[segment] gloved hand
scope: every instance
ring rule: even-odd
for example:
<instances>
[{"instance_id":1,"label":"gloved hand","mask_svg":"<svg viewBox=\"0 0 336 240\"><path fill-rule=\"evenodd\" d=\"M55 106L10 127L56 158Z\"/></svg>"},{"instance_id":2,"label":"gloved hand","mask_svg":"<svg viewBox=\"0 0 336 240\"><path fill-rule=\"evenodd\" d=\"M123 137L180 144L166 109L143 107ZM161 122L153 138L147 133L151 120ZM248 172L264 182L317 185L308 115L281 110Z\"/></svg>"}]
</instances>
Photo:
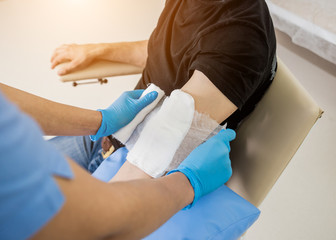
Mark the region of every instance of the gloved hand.
<instances>
[{"instance_id":1,"label":"gloved hand","mask_svg":"<svg viewBox=\"0 0 336 240\"><path fill-rule=\"evenodd\" d=\"M106 109L98 109L102 115L102 120L101 125L96 134L90 136L91 140L95 141L104 136L108 136L114 133L132 121L135 116L144 108L151 103L157 98L158 94L156 91L151 92L140 98L140 97L144 90L136 90L132 91L125 92L111 105Z\"/></svg>"},{"instance_id":2,"label":"gloved hand","mask_svg":"<svg viewBox=\"0 0 336 240\"><path fill-rule=\"evenodd\" d=\"M229 142L233 140L236 136L235 131L228 129L224 129L216 135L193 150L189 155L179 166L176 170L171 170L168 174L178 171L186 175L190 182L194 190L194 199L192 203L185 208L189 208L201 197L215 190L228 181L232 174L231 162L229 158L230 147Z\"/></svg>"}]
</instances>

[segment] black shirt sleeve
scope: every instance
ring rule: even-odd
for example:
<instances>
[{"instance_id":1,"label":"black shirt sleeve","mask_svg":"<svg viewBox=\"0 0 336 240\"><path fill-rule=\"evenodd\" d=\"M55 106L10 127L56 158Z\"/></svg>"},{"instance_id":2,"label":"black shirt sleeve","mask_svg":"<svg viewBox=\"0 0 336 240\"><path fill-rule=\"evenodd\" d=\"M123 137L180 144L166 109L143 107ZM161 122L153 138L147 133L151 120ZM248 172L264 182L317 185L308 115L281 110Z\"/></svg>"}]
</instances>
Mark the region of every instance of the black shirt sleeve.
<instances>
[{"instance_id":1,"label":"black shirt sleeve","mask_svg":"<svg viewBox=\"0 0 336 240\"><path fill-rule=\"evenodd\" d=\"M240 109L256 89L265 81L264 77L268 62L269 54L269 47L267 43L266 38L262 31L252 26L233 24L220 27L215 30L200 37L193 50L195 54L189 68L189 74L192 74L193 70L198 70L205 74L214 85L231 101Z\"/></svg>"}]
</instances>

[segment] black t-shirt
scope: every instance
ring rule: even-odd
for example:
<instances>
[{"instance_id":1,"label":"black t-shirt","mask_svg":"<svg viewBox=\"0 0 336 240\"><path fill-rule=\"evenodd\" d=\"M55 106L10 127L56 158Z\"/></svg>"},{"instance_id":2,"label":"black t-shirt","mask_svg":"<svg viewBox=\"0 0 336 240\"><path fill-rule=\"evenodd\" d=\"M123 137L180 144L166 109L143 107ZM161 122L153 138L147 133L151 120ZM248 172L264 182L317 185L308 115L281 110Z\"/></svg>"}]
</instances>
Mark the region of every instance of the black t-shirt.
<instances>
[{"instance_id":1,"label":"black t-shirt","mask_svg":"<svg viewBox=\"0 0 336 240\"><path fill-rule=\"evenodd\" d=\"M148 59L142 76L136 88L145 88L149 83L153 83L160 87L168 95L175 89L180 89L190 79L194 70L198 70L205 74L214 85L232 102L239 108L227 121L228 127L235 128L241 119L253 110L255 105L269 86L273 78L272 65L276 50L276 43L273 25L268 9L264 0L167 0L163 11L159 19L158 23L149 40L148 47Z\"/></svg>"}]
</instances>

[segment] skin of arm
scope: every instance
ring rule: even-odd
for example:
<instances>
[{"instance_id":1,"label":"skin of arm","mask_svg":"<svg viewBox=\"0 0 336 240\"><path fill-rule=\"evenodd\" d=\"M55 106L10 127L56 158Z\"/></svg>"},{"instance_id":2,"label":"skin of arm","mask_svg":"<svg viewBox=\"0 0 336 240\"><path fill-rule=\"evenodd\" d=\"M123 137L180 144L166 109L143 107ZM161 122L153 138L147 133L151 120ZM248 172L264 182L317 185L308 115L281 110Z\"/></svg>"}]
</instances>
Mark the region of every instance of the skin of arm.
<instances>
[{"instance_id":1,"label":"skin of arm","mask_svg":"<svg viewBox=\"0 0 336 240\"><path fill-rule=\"evenodd\" d=\"M71 136L80 135L91 135L95 134L101 125L102 117L101 113L97 111L84 109L67 105L54 102L34 95L9 86L0 83L0 89L6 96L9 99L14 103L18 105L20 109L34 118L39 124L46 135L73 135Z\"/></svg>"},{"instance_id":2,"label":"skin of arm","mask_svg":"<svg viewBox=\"0 0 336 240\"><path fill-rule=\"evenodd\" d=\"M143 41L129 42L110 43L88 44L79 45L77 44L62 45L55 50L51 58L51 68L54 69L57 65L61 63L70 61L70 63L65 67L58 70L58 74L61 75L67 74L76 70L82 69L86 67L96 60L104 60L108 61L126 63L144 68L146 63L147 57L147 49L148 41L144 39Z\"/></svg>"},{"instance_id":3,"label":"skin of arm","mask_svg":"<svg viewBox=\"0 0 336 240\"><path fill-rule=\"evenodd\" d=\"M207 114L213 119L220 123L226 119L238 109L215 85L201 72L196 69L188 82L183 86L181 90L189 94L194 98L195 104L195 110L201 113ZM150 176L137 167L126 161L111 181L126 181L132 179L151 178Z\"/></svg>"},{"instance_id":4,"label":"skin of arm","mask_svg":"<svg viewBox=\"0 0 336 240\"><path fill-rule=\"evenodd\" d=\"M55 217L40 230L32 239L127 239L140 239L153 231L165 222L175 213L193 201L194 195L193 189L185 175L181 173L176 173L157 179L145 179L133 181L112 183L104 183L92 177L73 162L69 161L71 167L75 177L71 180L58 177L55 178L62 191L65 196L66 201L62 208Z\"/></svg>"},{"instance_id":5,"label":"skin of arm","mask_svg":"<svg viewBox=\"0 0 336 240\"><path fill-rule=\"evenodd\" d=\"M188 82L183 86L181 90L189 94L194 98L195 104L195 110L201 113L208 114L212 119L216 120L219 124L222 122L235 112L238 108L208 79L208 77L201 72L196 69Z\"/></svg>"}]
</instances>

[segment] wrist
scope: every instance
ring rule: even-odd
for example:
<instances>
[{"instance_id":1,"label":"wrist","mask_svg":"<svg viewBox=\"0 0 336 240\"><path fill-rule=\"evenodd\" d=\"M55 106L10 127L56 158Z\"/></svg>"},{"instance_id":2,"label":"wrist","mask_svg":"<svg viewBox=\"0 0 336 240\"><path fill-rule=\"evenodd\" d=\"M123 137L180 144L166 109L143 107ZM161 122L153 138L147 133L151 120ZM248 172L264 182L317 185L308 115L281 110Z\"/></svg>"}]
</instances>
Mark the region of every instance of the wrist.
<instances>
[{"instance_id":1,"label":"wrist","mask_svg":"<svg viewBox=\"0 0 336 240\"><path fill-rule=\"evenodd\" d=\"M193 198L189 205L188 205L183 209L188 209L194 205L194 203L198 201L198 200L201 196L202 191L201 186L197 178L194 173L187 168L181 168L170 171L166 174L179 173L180 173L185 176L193 190Z\"/></svg>"},{"instance_id":2,"label":"wrist","mask_svg":"<svg viewBox=\"0 0 336 240\"><path fill-rule=\"evenodd\" d=\"M96 124L94 132L93 131L92 136L93 134L97 134L97 133L101 127L101 126L103 122L103 117L101 111L96 110L94 115L95 115L95 120L96 118L95 122L98 124Z\"/></svg>"},{"instance_id":3,"label":"wrist","mask_svg":"<svg viewBox=\"0 0 336 240\"><path fill-rule=\"evenodd\" d=\"M100 112L93 110L84 109L72 107L69 108L64 110L63 110L61 115L59 116L62 116L64 120L63 122L63 126L70 125L71 125L71 133L65 133L65 135L77 135L75 136L84 135L91 135L96 134L99 129L101 125L102 120L102 116Z\"/></svg>"},{"instance_id":4,"label":"wrist","mask_svg":"<svg viewBox=\"0 0 336 240\"><path fill-rule=\"evenodd\" d=\"M104 120L104 110L98 109L99 110L95 111L95 114L97 118L97 124L98 122L100 123L98 127L94 133L92 134L94 135L90 135L90 139L93 141L97 141L100 138L106 135L107 129L107 127Z\"/></svg>"},{"instance_id":5,"label":"wrist","mask_svg":"<svg viewBox=\"0 0 336 240\"><path fill-rule=\"evenodd\" d=\"M115 61L120 61L118 54L119 46L118 48L119 43L100 43L97 49L97 59L110 61L114 62Z\"/></svg>"},{"instance_id":6,"label":"wrist","mask_svg":"<svg viewBox=\"0 0 336 240\"><path fill-rule=\"evenodd\" d=\"M176 172L172 172L167 176L164 177L167 178L171 178L173 182L167 187L174 188L171 190L177 192L176 196L181 202L181 208L184 208L192 204L194 199L194 189L186 175L181 172L177 171Z\"/></svg>"},{"instance_id":7,"label":"wrist","mask_svg":"<svg viewBox=\"0 0 336 240\"><path fill-rule=\"evenodd\" d=\"M100 43L98 44L90 44L92 45L92 49L89 54L93 60L104 60L104 56L106 55L108 47L108 43Z\"/></svg>"}]
</instances>

